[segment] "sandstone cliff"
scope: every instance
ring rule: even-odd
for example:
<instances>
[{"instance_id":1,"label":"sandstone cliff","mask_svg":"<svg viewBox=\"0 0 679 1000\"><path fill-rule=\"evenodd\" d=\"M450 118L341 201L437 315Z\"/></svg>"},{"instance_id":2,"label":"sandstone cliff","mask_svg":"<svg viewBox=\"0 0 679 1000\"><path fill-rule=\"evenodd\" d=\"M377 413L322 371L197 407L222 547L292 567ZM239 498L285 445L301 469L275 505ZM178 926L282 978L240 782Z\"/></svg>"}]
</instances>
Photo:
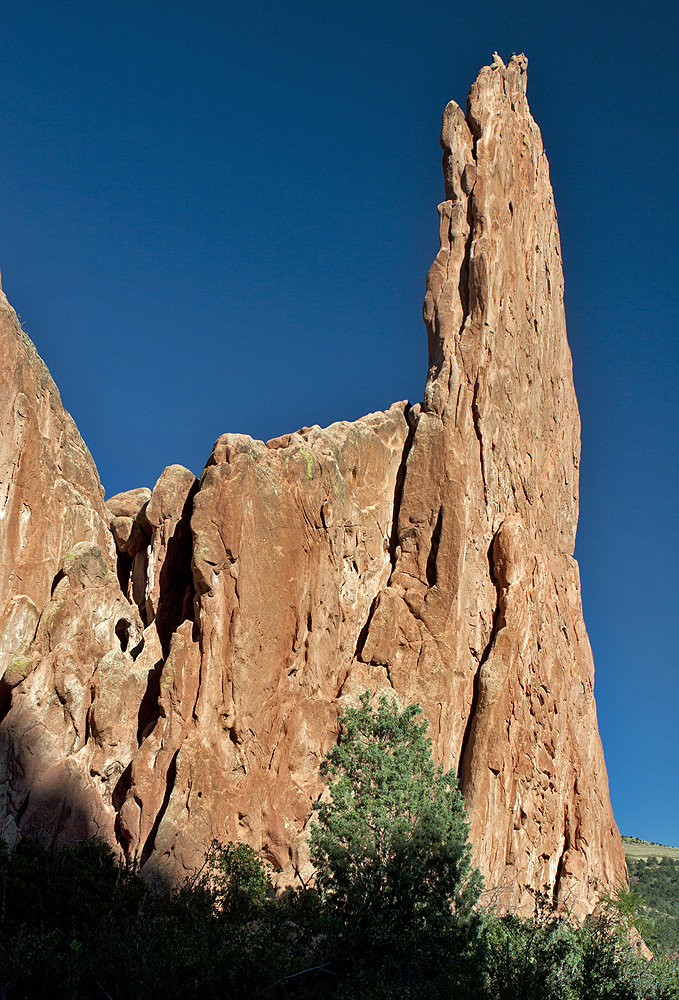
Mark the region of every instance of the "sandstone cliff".
<instances>
[{"instance_id":1,"label":"sandstone cliff","mask_svg":"<svg viewBox=\"0 0 679 1000\"><path fill-rule=\"evenodd\" d=\"M593 662L582 615L577 564L572 557L577 520L579 424L565 327L559 237L546 157L526 100L526 59L518 56L482 69L469 95L467 116L451 101L443 115L445 201L439 207L441 249L429 272L424 310L429 339L429 371L422 405L401 403L352 423L306 428L265 443L229 433L218 439L199 482L179 465L167 468L152 491L137 488L104 503L96 469L41 360L2 297L0 652L0 829L8 840L30 832L55 843L98 832L153 871L175 878L195 868L210 840L246 840L282 870L282 880L305 861L305 827L322 788L317 765L335 737L336 715L367 688L423 705L439 761L458 771L468 808L476 859L502 905L530 906L530 889L545 887L582 913L625 872L624 854L611 810L593 695Z\"/></svg>"}]
</instances>

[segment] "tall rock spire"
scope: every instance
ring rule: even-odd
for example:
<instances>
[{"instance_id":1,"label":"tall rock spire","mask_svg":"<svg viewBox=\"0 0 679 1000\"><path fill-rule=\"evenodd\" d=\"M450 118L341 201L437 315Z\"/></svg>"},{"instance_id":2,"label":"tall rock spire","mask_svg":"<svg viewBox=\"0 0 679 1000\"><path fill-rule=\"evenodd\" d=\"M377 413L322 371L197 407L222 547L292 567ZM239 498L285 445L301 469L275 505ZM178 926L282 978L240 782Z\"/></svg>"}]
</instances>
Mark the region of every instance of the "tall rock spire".
<instances>
[{"instance_id":1,"label":"tall rock spire","mask_svg":"<svg viewBox=\"0 0 679 1000\"><path fill-rule=\"evenodd\" d=\"M457 766L471 822L477 862L505 905L529 905L528 888L548 888L556 900L577 899L585 908L624 871L624 855L611 810L593 693L594 665L582 615L578 569L573 557L578 511L579 420L566 333L559 234L546 156L526 99L526 57L513 55L506 67L498 57L481 71L470 91L466 117L453 101L444 110L441 138L446 199L439 207L441 248L428 274L424 313L429 339L429 370L423 405L415 420L398 514L395 568L371 620L362 658L400 681L405 699L421 701L434 726L436 751L448 766Z\"/></svg>"}]
</instances>

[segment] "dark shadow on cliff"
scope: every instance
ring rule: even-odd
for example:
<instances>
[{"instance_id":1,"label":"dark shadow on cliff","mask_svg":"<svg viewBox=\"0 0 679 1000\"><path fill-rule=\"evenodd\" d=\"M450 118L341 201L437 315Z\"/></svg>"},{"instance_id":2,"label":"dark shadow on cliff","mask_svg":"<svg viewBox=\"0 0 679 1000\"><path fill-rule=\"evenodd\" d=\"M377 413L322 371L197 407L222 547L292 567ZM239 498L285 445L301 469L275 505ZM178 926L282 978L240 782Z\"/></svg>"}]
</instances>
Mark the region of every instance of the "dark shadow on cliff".
<instances>
[{"instance_id":1,"label":"dark shadow on cliff","mask_svg":"<svg viewBox=\"0 0 679 1000\"><path fill-rule=\"evenodd\" d=\"M118 867L121 872L141 872L141 859L126 859L121 846L111 842L110 830L102 828L92 810L86 789L79 788L73 780L64 779L63 769L58 766L51 769L32 791L16 814L11 814L0 819L0 855L20 853L24 871L34 870L34 877L38 878L41 867L46 869L78 866L72 859L80 856L100 858L93 878L99 879L104 868ZM165 876L161 868L154 868L149 880L154 894L170 894L176 887L172 880ZM119 781L114 796L120 805L124 796L121 785L129 784L128 768ZM84 869L80 874L85 878L87 873ZM49 773L56 770L55 776Z\"/></svg>"},{"instance_id":2,"label":"dark shadow on cliff","mask_svg":"<svg viewBox=\"0 0 679 1000\"><path fill-rule=\"evenodd\" d=\"M396 551L399 544L398 527L408 458L411 450L417 426L417 417L413 417L413 407L408 405L404 412L409 428L407 437L404 444L400 463L396 478L391 532L389 540L389 550L393 573L396 563Z\"/></svg>"}]
</instances>

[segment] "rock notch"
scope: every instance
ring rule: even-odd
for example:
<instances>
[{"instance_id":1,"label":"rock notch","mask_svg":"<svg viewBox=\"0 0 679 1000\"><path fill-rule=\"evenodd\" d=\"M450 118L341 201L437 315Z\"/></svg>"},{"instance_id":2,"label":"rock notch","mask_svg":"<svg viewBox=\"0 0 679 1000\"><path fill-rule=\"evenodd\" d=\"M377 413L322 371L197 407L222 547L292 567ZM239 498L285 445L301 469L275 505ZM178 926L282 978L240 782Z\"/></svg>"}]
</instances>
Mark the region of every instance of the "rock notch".
<instances>
[{"instance_id":1,"label":"rock notch","mask_svg":"<svg viewBox=\"0 0 679 1000\"><path fill-rule=\"evenodd\" d=\"M470 89L466 114L452 101L443 114L445 200L439 207L441 248L428 274L424 313L429 342L429 371L422 405L397 404L355 422L308 428L264 443L236 433L218 438L200 480L178 465L167 468L152 491L136 488L105 503L94 464L39 357L2 295L0 321L2 366L0 445L0 831L10 842L28 833L55 844L98 833L159 876L175 879L195 869L212 839L247 841L278 867L282 883L307 862L306 833L314 802L323 791L318 764L334 739L337 714L366 689L423 705L438 761L458 771L470 818L475 857L500 906L532 907L531 890L548 888L555 900L583 913L625 873L624 853L612 814L594 701L592 656L582 616L578 570L573 554L578 508L579 421L565 327L559 235L546 157L526 100L526 57L495 58Z\"/></svg>"}]
</instances>

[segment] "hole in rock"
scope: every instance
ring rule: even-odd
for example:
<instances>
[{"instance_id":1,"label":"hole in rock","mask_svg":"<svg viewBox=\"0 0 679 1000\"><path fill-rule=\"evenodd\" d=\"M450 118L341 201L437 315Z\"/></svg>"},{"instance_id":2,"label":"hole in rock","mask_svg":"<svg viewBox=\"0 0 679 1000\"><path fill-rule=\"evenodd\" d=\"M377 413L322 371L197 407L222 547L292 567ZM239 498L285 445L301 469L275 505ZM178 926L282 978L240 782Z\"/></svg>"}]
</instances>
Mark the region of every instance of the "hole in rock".
<instances>
[{"instance_id":1,"label":"hole in rock","mask_svg":"<svg viewBox=\"0 0 679 1000\"><path fill-rule=\"evenodd\" d=\"M112 792L112 804L115 811L118 813L126 797L128 791L131 786L131 779L132 763L130 763L121 774Z\"/></svg>"},{"instance_id":2,"label":"hole in rock","mask_svg":"<svg viewBox=\"0 0 679 1000\"><path fill-rule=\"evenodd\" d=\"M142 635L138 644L130 650L131 655L133 660L136 660L139 655L143 650L145 641Z\"/></svg>"},{"instance_id":3,"label":"hole in rock","mask_svg":"<svg viewBox=\"0 0 679 1000\"><path fill-rule=\"evenodd\" d=\"M160 674L164 660L159 660L155 665L153 670L149 672L147 688L142 699L139 709L138 716L137 741L140 746L145 737L152 731L159 717L160 712L158 702L160 691Z\"/></svg>"},{"instance_id":4,"label":"hole in rock","mask_svg":"<svg viewBox=\"0 0 679 1000\"><path fill-rule=\"evenodd\" d=\"M116 564L116 572L120 588L123 594L127 594L132 570L133 560L125 553L118 553Z\"/></svg>"},{"instance_id":5,"label":"hole in rock","mask_svg":"<svg viewBox=\"0 0 679 1000\"><path fill-rule=\"evenodd\" d=\"M51 589L51 597L53 597L55 591L57 586L61 580L65 578L65 574L63 569L58 572L54 578Z\"/></svg>"},{"instance_id":6,"label":"hole in rock","mask_svg":"<svg viewBox=\"0 0 679 1000\"><path fill-rule=\"evenodd\" d=\"M131 623L121 618L115 625L115 633L118 639L122 653L127 650L129 635L129 631L131 628Z\"/></svg>"}]
</instances>

